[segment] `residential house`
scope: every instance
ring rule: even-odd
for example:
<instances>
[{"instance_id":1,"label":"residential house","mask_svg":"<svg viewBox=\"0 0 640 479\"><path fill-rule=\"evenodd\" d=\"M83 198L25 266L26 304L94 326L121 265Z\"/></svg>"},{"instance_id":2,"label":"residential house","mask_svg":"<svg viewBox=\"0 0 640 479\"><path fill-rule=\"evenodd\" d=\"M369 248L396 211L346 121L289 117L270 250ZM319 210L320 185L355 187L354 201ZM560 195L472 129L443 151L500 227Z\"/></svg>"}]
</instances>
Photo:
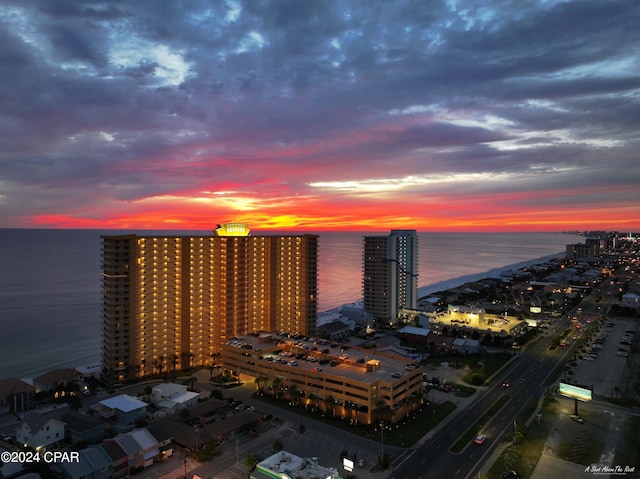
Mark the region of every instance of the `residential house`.
<instances>
[{"instance_id":1,"label":"residential house","mask_svg":"<svg viewBox=\"0 0 640 479\"><path fill-rule=\"evenodd\" d=\"M150 399L151 403L158 408L171 413L183 409L188 408L198 403L199 394L198 393L187 390L187 386L173 383L162 383L153 387Z\"/></svg>"},{"instance_id":2,"label":"residential house","mask_svg":"<svg viewBox=\"0 0 640 479\"><path fill-rule=\"evenodd\" d=\"M145 428L135 429L126 434L134 439L138 444L142 450L144 461L144 467L148 467L154 463L160 461L160 455L158 442L152 434Z\"/></svg>"},{"instance_id":3,"label":"residential house","mask_svg":"<svg viewBox=\"0 0 640 479\"><path fill-rule=\"evenodd\" d=\"M61 369L56 369L34 378L33 382L36 392L47 391L54 391L61 388L67 388L71 383L76 382L79 386L83 381L83 374L71 368L63 368Z\"/></svg>"},{"instance_id":4,"label":"residential house","mask_svg":"<svg viewBox=\"0 0 640 479\"><path fill-rule=\"evenodd\" d=\"M132 474L137 470L143 469L145 464L143 450L136 440L132 436L124 434L120 434L113 439L122 449L126 454L129 467Z\"/></svg>"},{"instance_id":5,"label":"residential house","mask_svg":"<svg viewBox=\"0 0 640 479\"><path fill-rule=\"evenodd\" d=\"M65 423L65 437L71 444L76 445L81 443L86 444L95 444L101 442L105 436L105 426L104 422L94 419L84 415L73 413L69 413L60 415L60 420Z\"/></svg>"},{"instance_id":6,"label":"residential house","mask_svg":"<svg viewBox=\"0 0 640 479\"><path fill-rule=\"evenodd\" d=\"M148 425L146 429L150 432L157 442L160 453L162 459L165 459L173 455L174 450L173 441L173 435L167 426L163 423L156 421Z\"/></svg>"},{"instance_id":7,"label":"residential house","mask_svg":"<svg viewBox=\"0 0 640 479\"><path fill-rule=\"evenodd\" d=\"M111 460L113 477L115 479L130 476L130 469L128 461L128 455L116 440L111 439L101 443L101 447L109 456Z\"/></svg>"},{"instance_id":8,"label":"residential house","mask_svg":"<svg viewBox=\"0 0 640 479\"><path fill-rule=\"evenodd\" d=\"M100 445L94 445L79 451L79 456L77 461L64 461L59 464L65 479L110 479L114 477L111 457L107 453Z\"/></svg>"},{"instance_id":9,"label":"residential house","mask_svg":"<svg viewBox=\"0 0 640 479\"><path fill-rule=\"evenodd\" d=\"M20 379L16 378L7 378L0 381L0 414L11 413L22 413L35 408L35 387Z\"/></svg>"},{"instance_id":10,"label":"residential house","mask_svg":"<svg viewBox=\"0 0 640 479\"><path fill-rule=\"evenodd\" d=\"M472 354L480 352L480 342L477 340L460 338L456 338L452 343L452 349L457 352L467 354Z\"/></svg>"},{"instance_id":11,"label":"residential house","mask_svg":"<svg viewBox=\"0 0 640 479\"><path fill-rule=\"evenodd\" d=\"M24 420L19 425L16 430L16 441L19 443L35 449L42 447L51 445L63 440L65 436L64 422L33 411L30 411L25 414Z\"/></svg>"},{"instance_id":12,"label":"residential house","mask_svg":"<svg viewBox=\"0 0 640 479\"><path fill-rule=\"evenodd\" d=\"M349 326L340 320L335 320L318 326L318 331L320 336L324 338L328 339L332 341L338 341L350 335L351 331Z\"/></svg>"},{"instance_id":13,"label":"residential house","mask_svg":"<svg viewBox=\"0 0 640 479\"><path fill-rule=\"evenodd\" d=\"M136 422L145 418L148 404L134 397L124 394L112 397L101 401L97 404L93 406L93 410L97 412L103 419L114 420L118 430L123 431L131 429L136 423Z\"/></svg>"}]
</instances>

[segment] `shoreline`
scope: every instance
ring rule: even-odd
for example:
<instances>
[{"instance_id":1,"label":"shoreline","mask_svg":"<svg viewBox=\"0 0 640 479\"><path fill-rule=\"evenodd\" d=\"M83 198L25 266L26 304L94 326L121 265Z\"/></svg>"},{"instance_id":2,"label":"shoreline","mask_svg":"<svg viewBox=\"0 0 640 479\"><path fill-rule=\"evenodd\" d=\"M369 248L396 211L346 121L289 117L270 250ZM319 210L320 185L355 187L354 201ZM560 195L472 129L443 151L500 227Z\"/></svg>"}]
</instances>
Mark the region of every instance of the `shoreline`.
<instances>
[{"instance_id":1,"label":"shoreline","mask_svg":"<svg viewBox=\"0 0 640 479\"><path fill-rule=\"evenodd\" d=\"M555 254L545 256L512 264L494 268L483 272L461 276L424 286L418 288L418 299L422 299L426 296L439 292L459 287L468 282L473 282L489 278L498 278L508 271L517 271L527 267L533 266L545 263L563 256L563 251Z\"/></svg>"},{"instance_id":2,"label":"shoreline","mask_svg":"<svg viewBox=\"0 0 640 479\"><path fill-rule=\"evenodd\" d=\"M554 254L490 269L486 271L456 277L444 280L434 283L418 287L418 301L436 293L459 287L466 283L477 281L489 278L499 278L506 272L511 271L515 271L532 266L545 263L558 258L565 254L562 251ZM341 305L318 313L318 321L322 316L339 313L344 306L355 304L362 304L362 297L359 300ZM86 363L85 365L69 367L77 370L80 368L87 367ZM28 382L33 380L34 377L19 378ZM95 366L95 361L90 364Z\"/></svg>"},{"instance_id":3,"label":"shoreline","mask_svg":"<svg viewBox=\"0 0 640 479\"><path fill-rule=\"evenodd\" d=\"M490 278L499 278L505 273L509 271L517 271L524 268L541 264L564 257L564 251L553 254L494 268L481 272L455 277L437 282L418 287L417 297L418 301L437 293L460 287L466 283L478 281ZM363 297L350 303L346 303L318 313L319 318L323 315L338 313L345 306L356 304L362 304Z\"/></svg>"}]
</instances>

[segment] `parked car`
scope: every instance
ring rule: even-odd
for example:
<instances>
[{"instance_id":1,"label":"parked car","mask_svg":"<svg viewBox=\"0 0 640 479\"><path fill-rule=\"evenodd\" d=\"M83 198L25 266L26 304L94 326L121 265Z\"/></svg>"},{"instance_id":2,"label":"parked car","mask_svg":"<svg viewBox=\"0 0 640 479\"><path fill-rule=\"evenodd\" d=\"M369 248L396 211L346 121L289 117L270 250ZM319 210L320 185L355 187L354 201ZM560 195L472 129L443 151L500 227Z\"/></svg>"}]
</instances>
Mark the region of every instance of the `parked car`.
<instances>
[{"instance_id":1,"label":"parked car","mask_svg":"<svg viewBox=\"0 0 640 479\"><path fill-rule=\"evenodd\" d=\"M571 416L570 414L570 418L576 422L580 423L580 424L584 423L584 419L579 416L575 414L572 414Z\"/></svg>"}]
</instances>

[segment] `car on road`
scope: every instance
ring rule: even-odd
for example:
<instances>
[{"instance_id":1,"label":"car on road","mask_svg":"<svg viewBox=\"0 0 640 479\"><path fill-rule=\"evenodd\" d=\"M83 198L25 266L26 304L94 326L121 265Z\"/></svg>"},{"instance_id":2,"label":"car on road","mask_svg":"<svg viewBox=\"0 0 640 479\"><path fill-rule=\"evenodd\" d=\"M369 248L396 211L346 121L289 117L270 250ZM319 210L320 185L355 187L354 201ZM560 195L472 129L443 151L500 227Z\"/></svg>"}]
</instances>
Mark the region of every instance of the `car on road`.
<instances>
[{"instance_id":1,"label":"car on road","mask_svg":"<svg viewBox=\"0 0 640 479\"><path fill-rule=\"evenodd\" d=\"M502 387L507 388L511 387L512 383L510 380L506 380L502 383Z\"/></svg>"},{"instance_id":2,"label":"car on road","mask_svg":"<svg viewBox=\"0 0 640 479\"><path fill-rule=\"evenodd\" d=\"M473 442L480 445L483 444L486 438L486 436L482 434L480 434L475 437Z\"/></svg>"},{"instance_id":3,"label":"car on road","mask_svg":"<svg viewBox=\"0 0 640 479\"><path fill-rule=\"evenodd\" d=\"M576 422L583 424L584 422L583 418L575 414L570 415L570 418Z\"/></svg>"}]
</instances>

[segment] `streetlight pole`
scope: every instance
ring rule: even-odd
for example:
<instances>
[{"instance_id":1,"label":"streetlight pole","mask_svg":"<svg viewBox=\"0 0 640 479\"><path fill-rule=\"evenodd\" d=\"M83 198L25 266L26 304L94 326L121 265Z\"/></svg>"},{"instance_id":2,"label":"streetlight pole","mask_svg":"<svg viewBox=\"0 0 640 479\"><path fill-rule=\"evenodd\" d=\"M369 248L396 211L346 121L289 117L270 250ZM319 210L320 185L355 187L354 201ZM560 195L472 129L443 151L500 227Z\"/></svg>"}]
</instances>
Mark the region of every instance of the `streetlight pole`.
<instances>
[{"instance_id":1,"label":"streetlight pole","mask_svg":"<svg viewBox=\"0 0 640 479\"><path fill-rule=\"evenodd\" d=\"M381 431L381 456L380 463L384 468L384 422L382 422L380 423Z\"/></svg>"}]
</instances>

